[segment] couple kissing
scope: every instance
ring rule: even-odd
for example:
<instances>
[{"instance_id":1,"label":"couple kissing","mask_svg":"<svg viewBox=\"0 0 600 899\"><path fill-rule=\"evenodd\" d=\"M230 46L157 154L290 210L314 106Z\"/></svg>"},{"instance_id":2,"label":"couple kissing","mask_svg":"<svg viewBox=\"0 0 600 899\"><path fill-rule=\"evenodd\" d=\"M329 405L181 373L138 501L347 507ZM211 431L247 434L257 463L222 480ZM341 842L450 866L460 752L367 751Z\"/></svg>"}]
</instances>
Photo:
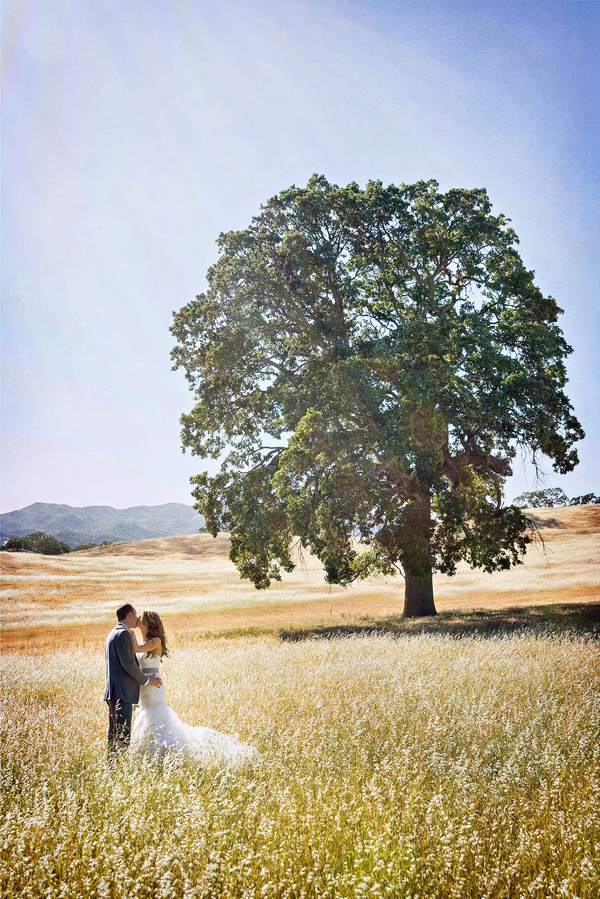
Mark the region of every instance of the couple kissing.
<instances>
[{"instance_id":1,"label":"couple kissing","mask_svg":"<svg viewBox=\"0 0 600 899\"><path fill-rule=\"evenodd\" d=\"M108 636L105 644L106 682L104 698L108 705L109 718L108 741L108 760L112 766L127 748L154 758L162 758L168 753L193 760L204 766L236 767L259 758L256 749L232 736L201 726L191 726L183 722L166 703L166 689L160 674L161 664L169 655L163 622L157 612L144 611L139 618L133 605L127 603L117 609L117 623ZM138 705L137 713L132 728L133 706ZM142 642L138 641L135 632L136 627L140 630Z\"/></svg>"}]
</instances>

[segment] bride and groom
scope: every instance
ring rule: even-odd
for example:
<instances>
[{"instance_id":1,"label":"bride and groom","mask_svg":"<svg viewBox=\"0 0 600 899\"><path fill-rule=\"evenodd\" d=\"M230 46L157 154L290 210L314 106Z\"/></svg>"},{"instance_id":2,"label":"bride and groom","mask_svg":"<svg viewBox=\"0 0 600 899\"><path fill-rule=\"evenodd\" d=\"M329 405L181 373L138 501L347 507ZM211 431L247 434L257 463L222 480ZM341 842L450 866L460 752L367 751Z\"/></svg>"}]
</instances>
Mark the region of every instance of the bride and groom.
<instances>
[{"instance_id":1,"label":"bride and groom","mask_svg":"<svg viewBox=\"0 0 600 899\"><path fill-rule=\"evenodd\" d=\"M105 643L106 683L104 697L109 710L108 757L112 762L122 750L128 747L152 756L162 757L168 751L194 759L204 765L213 764L236 766L256 758L258 752L251 746L241 742L236 738L205 727L193 727L184 723L166 703L166 690L160 675L161 662L169 655L164 626L158 613L146 610L139 618L134 607L128 603L117 609L117 623ZM133 706L139 704L138 709L132 728ZM141 632L142 642L138 642L135 632L136 627Z\"/></svg>"}]
</instances>

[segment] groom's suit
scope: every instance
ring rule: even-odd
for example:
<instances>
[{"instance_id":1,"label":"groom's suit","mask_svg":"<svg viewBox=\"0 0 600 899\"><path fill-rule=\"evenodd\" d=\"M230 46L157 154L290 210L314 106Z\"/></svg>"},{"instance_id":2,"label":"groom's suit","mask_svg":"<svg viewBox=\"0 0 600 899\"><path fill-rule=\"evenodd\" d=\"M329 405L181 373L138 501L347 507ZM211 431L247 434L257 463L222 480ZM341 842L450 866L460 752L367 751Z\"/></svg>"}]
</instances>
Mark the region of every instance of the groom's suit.
<instances>
[{"instance_id":1,"label":"groom's suit","mask_svg":"<svg viewBox=\"0 0 600 899\"><path fill-rule=\"evenodd\" d=\"M108 747L110 754L129 745L130 739L133 704L138 703L140 686L148 683L149 678L140 668L133 650L132 635L124 624L120 621L108 636L105 644L106 680L104 699L108 704L109 714Z\"/></svg>"}]
</instances>

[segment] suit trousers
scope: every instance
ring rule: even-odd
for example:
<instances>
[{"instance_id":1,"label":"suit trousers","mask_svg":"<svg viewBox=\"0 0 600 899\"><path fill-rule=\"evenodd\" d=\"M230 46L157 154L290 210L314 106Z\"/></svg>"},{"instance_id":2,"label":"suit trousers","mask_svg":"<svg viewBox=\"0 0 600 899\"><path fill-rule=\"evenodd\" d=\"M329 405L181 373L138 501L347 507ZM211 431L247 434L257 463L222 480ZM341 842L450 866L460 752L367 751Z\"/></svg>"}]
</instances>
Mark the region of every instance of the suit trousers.
<instances>
[{"instance_id":1,"label":"suit trousers","mask_svg":"<svg viewBox=\"0 0 600 899\"><path fill-rule=\"evenodd\" d=\"M131 725L133 709L133 704L120 699L114 700L107 700L109 715L108 744L108 752L109 758L114 756L121 751L129 746L131 734Z\"/></svg>"}]
</instances>

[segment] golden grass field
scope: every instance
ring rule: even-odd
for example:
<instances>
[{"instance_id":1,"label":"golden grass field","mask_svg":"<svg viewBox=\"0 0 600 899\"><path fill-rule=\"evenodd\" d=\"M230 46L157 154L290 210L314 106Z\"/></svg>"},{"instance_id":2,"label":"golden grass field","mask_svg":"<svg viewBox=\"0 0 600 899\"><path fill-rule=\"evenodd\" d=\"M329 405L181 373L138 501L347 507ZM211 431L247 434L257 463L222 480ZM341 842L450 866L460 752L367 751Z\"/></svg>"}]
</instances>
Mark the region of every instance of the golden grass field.
<instances>
[{"instance_id":1,"label":"golden grass field","mask_svg":"<svg viewBox=\"0 0 600 899\"><path fill-rule=\"evenodd\" d=\"M413 632L401 632L401 583L373 581L347 591L327 588L313 559L265 593L243 583L226 557L227 539L200 536L130 544L57 558L3 553L2 648L2 764L0 772L0 895L9 899L271 899L394 897L398 899L596 899L600 894L600 672L598 544L600 506L535 511L547 548L532 547L523 567L493 576L462 570L455 579L436 578L437 620L413 623ZM160 763L127 756L115 771L106 770L103 639L113 623L115 606L126 600L162 612L173 652L163 667L168 702L184 721L238 734L260 751L258 763L240 771L202 770L175 757ZM316 639L316 635L338 632L346 639Z\"/></svg>"},{"instance_id":2,"label":"golden grass field","mask_svg":"<svg viewBox=\"0 0 600 899\"><path fill-rule=\"evenodd\" d=\"M162 766L128 757L114 774L105 768L106 711L102 702L103 666L101 654L76 647L40 654L14 653L5 658L2 687L4 714L0 800L0 892L7 899L172 899L363 897L510 899L521 897L597 899L600 894L600 646L597 639L579 635L521 636L506 637L384 636L288 643L269 638L175 642L172 660L165 664L168 702L185 721L237 733L260 751L260 762L241 773L203 770L173 760Z\"/></svg>"},{"instance_id":3,"label":"golden grass field","mask_svg":"<svg viewBox=\"0 0 600 899\"><path fill-rule=\"evenodd\" d=\"M102 643L113 622L116 607L130 600L139 611L145 608L158 610L171 634L205 633L252 627L264 629L337 622L366 615L374 619L402 614L403 584L401 577L364 581L346 589L325 584L319 561L306 554L298 568L265 591L257 591L250 582L240 580L238 572L228 558L228 538L198 535L120 544L62 556L44 556L22 553L2 553L2 640L4 649L31 648L67 643ZM558 603L584 603L600 601L600 505L536 510L531 511L545 542L531 545L523 565L491 575L461 566L456 577L435 576L436 606L440 612L469 609L491 610Z\"/></svg>"}]
</instances>

